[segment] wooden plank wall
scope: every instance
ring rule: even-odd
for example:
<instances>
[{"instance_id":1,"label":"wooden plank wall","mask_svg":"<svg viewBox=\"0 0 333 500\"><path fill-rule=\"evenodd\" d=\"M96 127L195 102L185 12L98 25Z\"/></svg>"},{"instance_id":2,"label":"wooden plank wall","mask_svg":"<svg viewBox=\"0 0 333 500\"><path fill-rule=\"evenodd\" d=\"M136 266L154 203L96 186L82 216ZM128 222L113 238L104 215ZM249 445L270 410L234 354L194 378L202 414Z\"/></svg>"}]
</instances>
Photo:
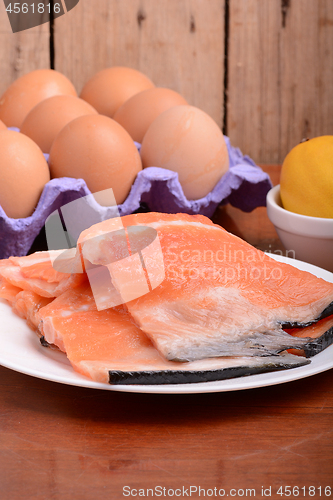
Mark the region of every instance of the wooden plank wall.
<instances>
[{"instance_id":1,"label":"wooden plank wall","mask_svg":"<svg viewBox=\"0 0 333 500\"><path fill-rule=\"evenodd\" d=\"M268 0L230 0L228 95L227 129L232 142L238 145L248 154L260 162L281 162L289 150L304 138L333 133L333 2L329 0L290 0L286 1Z\"/></svg>"},{"instance_id":2,"label":"wooden plank wall","mask_svg":"<svg viewBox=\"0 0 333 500\"><path fill-rule=\"evenodd\" d=\"M0 97L5 90L15 79L32 70L50 67L50 30L49 23L44 24L31 29L13 34L5 9L3 1L0 1Z\"/></svg>"},{"instance_id":3,"label":"wooden plank wall","mask_svg":"<svg viewBox=\"0 0 333 500\"><path fill-rule=\"evenodd\" d=\"M100 69L113 65L127 65L143 71L159 86L166 86L183 94L190 104L197 106L209 113L231 138L232 143L259 163L280 163L289 150L303 138L333 133L333 0L97 0L81 0L73 10L55 20L53 33L54 43L54 68L69 76L79 92L87 79ZM50 66L50 25L46 24L20 33L12 34L2 0L0 6L0 95L14 79L30 70Z\"/></svg>"},{"instance_id":4,"label":"wooden plank wall","mask_svg":"<svg viewBox=\"0 0 333 500\"><path fill-rule=\"evenodd\" d=\"M209 0L209 9L206 0L101 0L97 2L89 0L81 0L77 7L65 16L57 19L55 27L55 67L65 73L80 90L84 82L97 71L107 66L120 65L131 66L143 72L153 80L156 85L168 87L180 92L190 103L203 109L208 113L220 124L222 123L223 107L224 23L224 0Z\"/></svg>"}]
</instances>

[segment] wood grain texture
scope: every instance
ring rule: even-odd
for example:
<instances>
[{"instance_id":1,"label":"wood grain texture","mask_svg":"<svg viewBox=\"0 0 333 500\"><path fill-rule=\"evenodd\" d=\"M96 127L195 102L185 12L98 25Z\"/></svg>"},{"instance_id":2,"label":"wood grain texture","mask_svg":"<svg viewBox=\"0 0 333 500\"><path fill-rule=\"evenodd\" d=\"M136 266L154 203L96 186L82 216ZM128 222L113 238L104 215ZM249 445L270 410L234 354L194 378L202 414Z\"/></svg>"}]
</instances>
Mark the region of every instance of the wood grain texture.
<instances>
[{"instance_id":1,"label":"wood grain texture","mask_svg":"<svg viewBox=\"0 0 333 500\"><path fill-rule=\"evenodd\" d=\"M28 30L16 33L12 32L5 8L4 4L1 0L0 5L0 96L14 80L32 70L46 68L50 68L50 51L49 32L50 28L49 23L44 24Z\"/></svg>"},{"instance_id":2,"label":"wood grain texture","mask_svg":"<svg viewBox=\"0 0 333 500\"><path fill-rule=\"evenodd\" d=\"M282 485L317 486L332 485L332 443L333 371L318 375L305 380L274 387L230 393L178 396L127 394L98 391L61 385L31 378L0 367L0 400L2 411L0 417L0 465L1 499L6 500L21 500L25 498L41 500L48 498L70 500L119 500L123 497L123 487L127 485L135 489L159 486L173 489L194 486L205 488L255 488L259 499L262 486L273 488L272 499L278 499L277 488ZM192 498L200 498L193 493Z\"/></svg>"},{"instance_id":3,"label":"wood grain texture","mask_svg":"<svg viewBox=\"0 0 333 500\"><path fill-rule=\"evenodd\" d=\"M332 484L332 372L316 376L306 381L295 382L278 387L236 393L186 396L154 396L114 393L62 386L35 379L0 368L2 414L0 437L1 490L3 500L21 500L26 497L41 500L48 498L70 500L119 500L123 498L123 487L127 485L135 489L159 486L173 489L194 486L205 488L256 488L256 498L260 498L261 486L272 487L275 493L280 485L318 486ZM279 499L279 495L273 494L270 498ZM200 498L193 493L192 498Z\"/></svg>"},{"instance_id":4,"label":"wood grain texture","mask_svg":"<svg viewBox=\"0 0 333 500\"><path fill-rule=\"evenodd\" d=\"M257 0L232 0L230 4L229 45L228 62L229 66L228 89L227 131L234 145L238 146L258 163L282 162L287 152L305 137L314 137L320 135L333 134L333 3L329 0L290 0L289 2ZM280 8L284 3L285 9Z\"/></svg>"},{"instance_id":5,"label":"wood grain texture","mask_svg":"<svg viewBox=\"0 0 333 500\"><path fill-rule=\"evenodd\" d=\"M223 118L223 74L224 52L224 0L210 0L208 9L206 0L158 0L101 0L97 2L81 1L75 9L55 21L55 68L64 73L73 81L79 92L87 80L95 73L103 68L116 65L133 67L141 71L151 78L157 86L168 87L181 93L191 104L199 107L212 116L221 127Z\"/></svg>"}]
</instances>

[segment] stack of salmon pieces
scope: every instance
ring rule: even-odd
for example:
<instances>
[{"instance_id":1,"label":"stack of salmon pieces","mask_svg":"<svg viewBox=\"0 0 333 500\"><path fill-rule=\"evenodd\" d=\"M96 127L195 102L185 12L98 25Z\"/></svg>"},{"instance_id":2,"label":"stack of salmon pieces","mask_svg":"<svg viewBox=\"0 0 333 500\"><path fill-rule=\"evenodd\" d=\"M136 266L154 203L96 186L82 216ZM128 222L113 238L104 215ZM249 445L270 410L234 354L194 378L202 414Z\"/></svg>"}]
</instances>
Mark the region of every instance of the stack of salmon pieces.
<instances>
[{"instance_id":1,"label":"stack of salmon pieces","mask_svg":"<svg viewBox=\"0 0 333 500\"><path fill-rule=\"evenodd\" d=\"M64 260L65 251L38 252L26 257L13 257L0 261L0 298L6 299L16 313L39 335L44 346L54 346L64 352L77 372L96 381L114 384L172 384L210 381L283 369L296 368L310 362L308 358L330 345L333 340L333 284L287 264L276 261L201 215L147 213L106 220L81 232L73 258Z\"/></svg>"}]
</instances>

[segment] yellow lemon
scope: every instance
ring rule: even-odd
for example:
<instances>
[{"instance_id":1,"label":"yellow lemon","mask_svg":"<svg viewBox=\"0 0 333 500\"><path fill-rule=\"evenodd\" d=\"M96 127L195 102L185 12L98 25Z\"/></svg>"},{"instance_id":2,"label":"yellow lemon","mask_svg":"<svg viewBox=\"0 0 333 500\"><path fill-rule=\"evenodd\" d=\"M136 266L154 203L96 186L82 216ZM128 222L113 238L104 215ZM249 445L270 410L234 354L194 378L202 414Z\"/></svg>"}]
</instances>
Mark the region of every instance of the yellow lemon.
<instances>
[{"instance_id":1,"label":"yellow lemon","mask_svg":"<svg viewBox=\"0 0 333 500\"><path fill-rule=\"evenodd\" d=\"M299 144L290 151L283 162L280 181L280 192L283 207L287 210L303 215L315 217L329 218L333 218L333 135L327 135L314 138Z\"/></svg>"}]
</instances>

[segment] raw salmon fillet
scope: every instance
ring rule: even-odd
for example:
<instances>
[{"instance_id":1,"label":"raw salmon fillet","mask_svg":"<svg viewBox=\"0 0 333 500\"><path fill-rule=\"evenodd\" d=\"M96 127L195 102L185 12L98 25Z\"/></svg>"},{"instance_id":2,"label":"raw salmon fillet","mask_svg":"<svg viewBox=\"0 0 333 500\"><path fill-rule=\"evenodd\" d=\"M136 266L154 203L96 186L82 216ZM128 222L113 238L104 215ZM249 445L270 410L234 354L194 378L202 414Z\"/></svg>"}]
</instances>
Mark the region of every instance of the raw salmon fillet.
<instances>
[{"instance_id":1,"label":"raw salmon fillet","mask_svg":"<svg viewBox=\"0 0 333 500\"><path fill-rule=\"evenodd\" d=\"M49 304L53 299L40 296L31 291L27 290L21 290L16 296L12 303L12 308L15 313L19 316L27 321L28 326L38 333L39 333L39 322L38 311L43 307Z\"/></svg>"},{"instance_id":2,"label":"raw salmon fillet","mask_svg":"<svg viewBox=\"0 0 333 500\"><path fill-rule=\"evenodd\" d=\"M0 261L0 296L8 300L17 314L26 319L29 325L40 334L45 345L53 344L66 353L74 369L95 381L116 384L156 384L202 382L295 367L310 363L307 359L284 352L291 349L302 350L306 356L315 354L332 342L333 284L288 265L277 262L202 216L175 215L148 213L107 220L81 233L76 253L58 251L55 267L47 252L40 252L31 256ZM78 263L99 280L100 291L94 295L86 274L79 271ZM127 300L139 291L143 292L137 299ZM102 305L101 311L96 306L96 296ZM104 281L106 269L111 280ZM157 233L153 242L151 228ZM118 299L119 305L110 307Z\"/></svg>"},{"instance_id":3,"label":"raw salmon fillet","mask_svg":"<svg viewBox=\"0 0 333 500\"><path fill-rule=\"evenodd\" d=\"M0 276L0 298L5 299L11 304L13 310L17 315L26 320L28 325L34 330L38 332L38 320L36 316L38 309L48 304L53 299L44 297L37 294L30 290L26 290L14 285L8 281L2 276ZM0 275L1 273L1 268L4 271L12 268L11 259L5 259L0 261ZM26 257L30 262L32 258Z\"/></svg>"},{"instance_id":4,"label":"raw salmon fillet","mask_svg":"<svg viewBox=\"0 0 333 500\"><path fill-rule=\"evenodd\" d=\"M60 325L70 323L73 327L73 334L76 335L75 324L73 317L79 318L89 311L97 311L94 299L88 282L66 291L44 307L38 311L38 323L40 332L48 343L56 345L61 351L66 352L66 348L64 344L62 332ZM93 336L90 343L93 343Z\"/></svg>"},{"instance_id":5,"label":"raw salmon fillet","mask_svg":"<svg viewBox=\"0 0 333 500\"><path fill-rule=\"evenodd\" d=\"M331 313L333 300L333 284L284 263L280 263L213 223L204 216L175 215L148 213L127 216L102 222L81 233L78 243L78 248L85 263L108 266L113 284L120 294L130 286L128 282L130 263L129 259L118 260L115 273L114 267L107 264L116 251L112 233L122 225L126 227L140 225L156 229L163 254L165 279L159 286L137 299L125 302L128 310L138 326L147 334L161 354L168 360L191 361L220 356L245 356L272 355L290 348L302 348L309 339L294 337L283 331L282 327L307 325ZM145 261L146 272L150 271ZM150 262L150 267L154 266L154 262Z\"/></svg>"},{"instance_id":6,"label":"raw salmon fillet","mask_svg":"<svg viewBox=\"0 0 333 500\"><path fill-rule=\"evenodd\" d=\"M39 334L39 319L37 315L39 309L45 306L51 302L55 296L62 294L66 289L70 289L80 283L87 281L86 275L82 273L65 273L55 270L52 264L51 256L54 258L63 254L63 250L54 252L38 252L32 255L21 257L11 257L7 259L0 260L0 298L6 299L11 305L14 312L21 317L26 320L28 325Z\"/></svg>"},{"instance_id":7,"label":"raw salmon fillet","mask_svg":"<svg viewBox=\"0 0 333 500\"><path fill-rule=\"evenodd\" d=\"M6 300L10 303L12 303L16 296L22 289L10 283L4 278L1 275L1 270L5 269L8 265L8 259L2 259L4 260L0 260L0 298Z\"/></svg>"},{"instance_id":8,"label":"raw salmon fillet","mask_svg":"<svg viewBox=\"0 0 333 500\"><path fill-rule=\"evenodd\" d=\"M3 288L7 283L22 290L29 290L41 296L48 297L56 297L66 290L79 284L87 279L85 273L64 273L56 271L52 264L51 256L61 255L62 251L55 251L51 252L40 252L24 257L14 257L1 261L0 270L0 278ZM5 292L0 296L6 299ZM10 293L10 286L6 288Z\"/></svg>"},{"instance_id":9,"label":"raw salmon fillet","mask_svg":"<svg viewBox=\"0 0 333 500\"><path fill-rule=\"evenodd\" d=\"M56 345L66 353L74 369L78 372L98 382L117 384L167 384L197 382L221 379L301 366L309 362L291 355L260 357L245 357L213 358L187 363L179 363L166 360L155 348L143 331L136 326L127 310L122 306L100 311L97 310L89 285L83 285L67 291L38 312L40 330L47 342Z\"/></svg>"},{"instance_id":10,"label":"raw salmon fillet","mask_svg":"<svg viewBox=\"0 0 333 500\"><path fill-rule=\"evenodd\" d=\"M10 303L14 301L16 296L22 289L13 285L6 280L2 278L0 278L0 298L5 299Z\"/></svg>"}]
</instances>

